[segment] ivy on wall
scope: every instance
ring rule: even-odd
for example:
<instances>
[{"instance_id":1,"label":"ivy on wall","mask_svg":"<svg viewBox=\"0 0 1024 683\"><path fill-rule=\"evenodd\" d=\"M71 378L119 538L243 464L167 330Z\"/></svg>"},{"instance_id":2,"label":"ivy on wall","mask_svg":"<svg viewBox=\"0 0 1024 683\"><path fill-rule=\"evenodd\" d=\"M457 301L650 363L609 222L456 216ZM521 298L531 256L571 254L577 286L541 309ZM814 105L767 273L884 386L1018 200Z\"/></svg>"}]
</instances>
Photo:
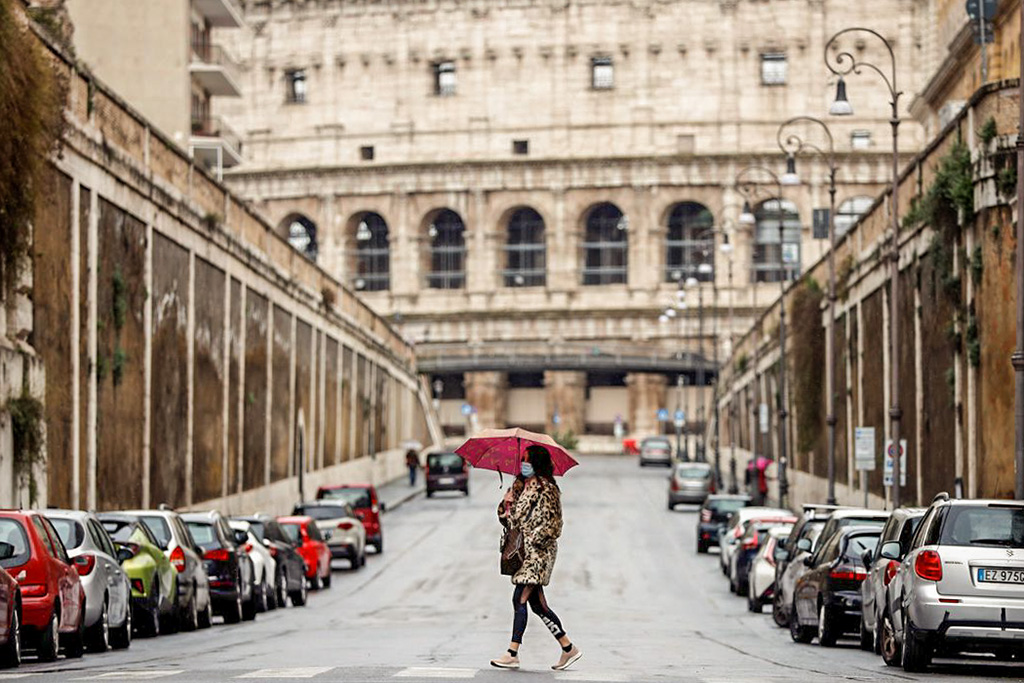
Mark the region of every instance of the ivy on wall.
<instances>
[{"instance_id":1,"label":"ivy on wall","mask_svg":"<svg viewBox=\"0 0 1024 683\"><path fill-rule=\"evenodd\" d=\"M808 277L792 294L792 333L794 350L792 358L793 388L791 395L796 412L797 442L798 452L805 453L813 450L822 432L823 421L824 376L826 335L822 324L821 307L824 295L816 280Z\"/></svg>"},{"instance_id":2,"label":"ivy on wall","mask_svg":"<svg viewBox=\"0 0 1024 683\"><path fill-rule=\"evenodd\" d=\"M14 473L19 480L28 484L29 490L30 505L35 505L38 494L38 485L35 479L35 467L45 462L44 417L44 407L41 401L23 390L22 395L8 400L5 407L12 419L13 451L13 463Z\"/></svg>"}]
</instances>

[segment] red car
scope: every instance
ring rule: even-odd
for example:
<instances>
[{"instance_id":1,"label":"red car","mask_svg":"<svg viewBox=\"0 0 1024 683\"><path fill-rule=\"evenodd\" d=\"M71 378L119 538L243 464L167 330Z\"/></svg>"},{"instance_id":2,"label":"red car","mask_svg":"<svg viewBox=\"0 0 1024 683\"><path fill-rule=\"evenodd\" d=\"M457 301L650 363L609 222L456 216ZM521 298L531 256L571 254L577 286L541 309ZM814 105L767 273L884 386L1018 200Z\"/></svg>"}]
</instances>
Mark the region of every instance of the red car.
<instances>
[{"instance_id":1,"label":"red car","mask_svg":"<svg viewBox=\"0 0 1024 683\"><path fill-rule=\"evenodd\" d=\"M375 487L367 484L345 484L333 486L319 487L316 496L317 500L342 500L348 503L353 509L357 517L362 521L366 531L366 543L374 546L378 554L383 552L383 540L380 514L385 511L385 506L379 499Z\"/></svg>"},{"instance_id":2,"label":"red car","mask_svg":"<svg viewBox=\"0 0 1024 683\"><path fill-rule=\"evenodd\" d=\"M69 558L58 534L47 519L37 512L0 511L0 565L19 583L22 635L26 641L31 641L40 660L53 661L57 658L59 649L63 648L66 658L77 658L83 656L85 645L85 595L76 566ZM9 644L7 658L11 659Z\"/></svg>"},{"instance_id":3,"label":"red car","mask_svg":"<svg viewBox=\"0 0 1024 683\"><path fill-rule=\"evenodd\" d=\"M314 590L331 585L331 554L315 521L310 516L287 516L278 518L279 523L291 541L296 544L297 550L305 563L306 571L306 577Z\"/></svg>"}]
</instances>

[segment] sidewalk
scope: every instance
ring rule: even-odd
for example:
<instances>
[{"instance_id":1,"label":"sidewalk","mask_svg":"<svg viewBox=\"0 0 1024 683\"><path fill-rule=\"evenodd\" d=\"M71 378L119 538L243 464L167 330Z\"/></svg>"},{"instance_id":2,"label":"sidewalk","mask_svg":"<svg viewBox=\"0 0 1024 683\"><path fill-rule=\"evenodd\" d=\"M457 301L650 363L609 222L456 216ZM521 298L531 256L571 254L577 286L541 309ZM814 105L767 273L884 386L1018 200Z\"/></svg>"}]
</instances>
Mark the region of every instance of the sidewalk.
<instances>
[{"instance_id":1,"label":"sidewalk","mask_svg":"<svg viewBox=\"0 0 1024 683\"><path fill-rule=\"evenodd\" d=\"M408 476L406 472L400 477L377 487L378 497L385 507L385 514L392 511L425 492L425 479L424 474L421 470L417 476L415 486L410 487L408 483Z\"/></svg>"}]
</instances>

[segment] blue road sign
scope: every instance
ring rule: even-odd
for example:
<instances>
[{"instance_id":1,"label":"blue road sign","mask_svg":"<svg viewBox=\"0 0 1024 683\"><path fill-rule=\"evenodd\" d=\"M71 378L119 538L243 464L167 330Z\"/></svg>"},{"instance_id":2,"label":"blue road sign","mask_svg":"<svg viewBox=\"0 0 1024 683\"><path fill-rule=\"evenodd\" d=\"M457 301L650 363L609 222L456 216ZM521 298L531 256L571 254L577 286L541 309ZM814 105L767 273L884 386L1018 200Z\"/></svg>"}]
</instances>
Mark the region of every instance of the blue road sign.
<instances>
[{"instance_id":1,"label":"blue road sign","mask_svg":"<svg viewBox=\"0 0 1024 683\"><path fill-rule=\"evenodd\" d=\"M669 417L669 410L662 408L657 411L657 419L662 422L668 421Z\"/></svg>"}]
</instances>

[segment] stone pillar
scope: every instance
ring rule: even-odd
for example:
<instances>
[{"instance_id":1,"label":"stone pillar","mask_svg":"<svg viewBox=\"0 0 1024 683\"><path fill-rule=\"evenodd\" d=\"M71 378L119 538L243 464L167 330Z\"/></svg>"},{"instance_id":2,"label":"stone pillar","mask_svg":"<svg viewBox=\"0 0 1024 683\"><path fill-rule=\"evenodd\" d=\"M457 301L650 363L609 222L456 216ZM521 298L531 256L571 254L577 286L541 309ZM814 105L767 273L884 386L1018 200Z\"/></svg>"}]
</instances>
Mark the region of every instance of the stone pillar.
<instances>
[{"instance_id":1,"label":"stone pillar","mask_svg":"<svg viewBox=\"0 0 1024 683\"><path fill-rule=\"evenodd\" d=\"M574 371L545 371L544 375L546 412L546 429L549 434L570 431L577 435L584 433L585 427L586 384L586 373ZM559 424L553 423L556 412L559 417Z\"/></svg>"},{"instance_id":2,"label":"stone pillar","mask_svg":"<svg viewBox=\"0 0 1024 683\"><path fill-rule=\"evenodd\" d=\"M488 371L484 372L466 372L464 382L466 394L466 402L473 406L477 412L477 426L482 429L495 428L505 428L507 420L507 374L502 372Z\"/></svg>"},{"instance_id":3,"label":"stone pillar","mask_svg":"<svg viewBox=\"0 0 1024 683\"><path fill-rule=\"evenodd\" d=\"M645 436L660 433L661 426L657 419L657 411L662 408L666 408L667 377L660 374L638 373L631 373L626 376L628 391L629 410L628 414L630 435Z\"/></svg>"}]
</instances>

